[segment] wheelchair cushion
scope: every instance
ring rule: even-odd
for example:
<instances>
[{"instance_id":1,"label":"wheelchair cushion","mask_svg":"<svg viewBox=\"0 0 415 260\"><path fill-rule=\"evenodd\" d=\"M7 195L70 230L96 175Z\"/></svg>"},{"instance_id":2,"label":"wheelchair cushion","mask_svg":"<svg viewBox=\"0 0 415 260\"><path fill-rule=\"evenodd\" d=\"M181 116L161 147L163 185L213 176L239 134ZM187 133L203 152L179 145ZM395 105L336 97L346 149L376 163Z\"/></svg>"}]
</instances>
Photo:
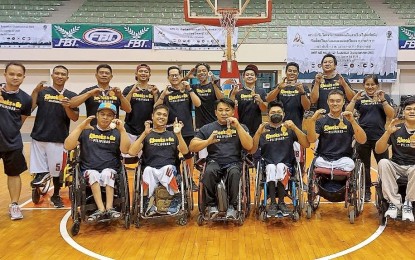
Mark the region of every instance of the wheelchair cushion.
<instances>
[{"instance_id":1,"label":"wheelchair cushion","mask_svg":"<svg viewBox=\"0 0 415 260\"><path fill-rule=\"evenodd\" d=\"M333 175L341 176L345 176L349 177L351 174L352 173L348 171L344 171L337 169L333 169L333 170L329 168L316 167L314 170L314 171L316 174L331 175L333 171Z\"/></svg>"}]
</instances>

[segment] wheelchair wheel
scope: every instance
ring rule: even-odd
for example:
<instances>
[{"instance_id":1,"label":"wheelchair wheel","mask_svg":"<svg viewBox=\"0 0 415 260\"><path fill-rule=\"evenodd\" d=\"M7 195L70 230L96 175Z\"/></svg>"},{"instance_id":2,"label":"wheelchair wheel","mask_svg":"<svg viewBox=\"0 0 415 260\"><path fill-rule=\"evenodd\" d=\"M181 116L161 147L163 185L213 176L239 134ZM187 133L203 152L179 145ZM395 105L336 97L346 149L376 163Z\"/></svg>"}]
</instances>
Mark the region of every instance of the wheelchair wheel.
<instances>
[{"instance_id":1,"label":"wheelchair wheel","mask_svg":"<svg viewBox=\"0 0 415 260\"><path fill-rule=\"evenodd\" d=\"M140 216L140 211L141 191L141 166L139 165L136 170L135 172L134 179L133 201L132 202L132 222L136 224L136 227L138 227L139 220Z\"/></svg>"},{"instance_id":2,"label":"wheelchair wheel","mask_svg":"<svg viewBox=\"0 0 415 260\"><path fill-rule=\"evenodd\" d=\"M365 189L365 168L363 163L359 160L357 160L356 175L357 173L356 180L356 200L357 198L356 205L356 216L358 216L362 213L364 205Z\"/></svg>"},{"instance_id":3,"label":"wheelchair wheel","mask_svg":"<svg viewBox=\"0 0 415 260\"><path fill-rule=\"evenodd\" d=\"M308 203L306 210L306 215L307 219L310 219L312 215L312 206L309 204Z\"/></svg>"},{"instance_id":4,"label":"wheelchair wheel","mask_svg":"<svg viewBox=\"0 0 415 260\"><path fill-rule=\"evenodd\" d=\"M32 200L34 204L38 204L40 200L41 192L39 188L40 187L35 187L33 188L32 189Z\"/></svg>"},{"instance_id":5,"label":"wheelchair wheel","mask_svg":"<svg viewBox=\"0 0 415 260\"><path fill-rule=\"evenodd\" d=\"M351 205L348 209L349 222L352 224L356 223L355 222L356 212L356 207L352 206Z\"/></svg>"},{"instance_id":6,"label":"wheelchair wheel","mask_svg":"<svg viewBox=\"0 0 415 260\"><path fill-rule=\"evenodd\" d=\"M243 211L239 216L239 218L237 223L240 227L241 226L244 224L245 216L243 213Z\"/></svg>"},{"instance_id":7,"label":"wheelchair wheel","mask_svg":"<svg viewBox=\"0 0 415 260\"><path fill-rule=\"evenodd\" d=\"M262 169L263 171L261 160L258 164L256 172L255 181L255 196L254 200L255 214L257 219L259 219L260 215L261 194L262 192L261 186L262 178Z\"/></svg>"},{"instance_id":8,"label":"wheelchair wheel","mask_svg":"<svg viewBox=\"0 0 415 260\"><path fill-rule=\"evenodd\" d=\"M123 197L121 204L121 211L123 212L124 216L124 225L125 229L129 229L130 227L130 197L128 181L128 177L127 172L124 166L122 166L122 170L120 178L120 186L119 184L120 192L121 197Z\"/></svg>"},{"instance_id":9,"label":"wheelchair wheel","mask_svg":"<svg viewBox=\"0 0 415 260\"><path fill-rule=\"evenodd\" d=\"M297 211L296 210L293 214L293 221L296 222L299 220L300 216L299 212Z\"/></svg>"},{"instance_id":10,"label":"wheelchair wheel","mask_svg":"<svg viewBox=\"0 0 415 260\"><path fill-rule=\"evenodd\" d=\"M243 192L243 196L244 214L244 218L246 218L249 216L250 212L250 206L251 208L250 201L250 183L249 168L246 162L243 165L243 173L244 179L242 184L244 189Z\"/></svg>"},{"instance_id":11,"label":"wheelchair wheel","mask_svg":"<svg viewBox=\"0 0 415 260\"><path fill-rule=\"evenodd\" d=\"M204 222L204 219L202 213L199 213L198 217L197 218L197 222L198 226L202 226Z\"/></svg>"},{"instance_id":12,"label":"wheelchair wheel","mask_svg":"<svg viewBox=\"0 0 415 260\"><path fill-rule=\"evenodd\" d=\"M194 208L193 197L192 182L192 178L189 173L190 173L190 170L188 165L184 161L183 166L183 174L184 188L184 192L186 192L186 197L185 195L187 206L186 208L188 212L188 217L190 217L190 213L193 209Z\"/></svg>"},{"instance_id":13,"label":"wheelchair wheel","mask_svg":"<svg viewBox=\"0 0 415 260\"><path fill-rule=\"evenodd\" d=\"M187 216L185 215L182 216L177 219L177 224L181 226L185 226L187 223Z\"/></svg>"},{"instance_id":14,"label":"wheelchair wheel","mask_svg":"<svg viewBox=\"0 0 415 260\"><path fill-rule=\"evenodd\" d=\"M318 207L320 202L320 195L316 192L318 189L315 177L314 176L314 168L313 166L314 160L311 166L308 171L308 205L310 205L312 210L313 211L317 210Z\"/></svg>"},{"instance_id":15,"label":"wheelchair wheel","mask_svg":"<svg viewBox=\"0 0 415 260\"><path fill-rule=\"evenodd\" d=\"M75 221L72 226L71 229L71 234L72 236L76 236L79 233L80 229L80 223L79 221Z\"/></svg>"},{"instance_id":16,"label":"wheelchair wheel","mask_svg":"<svg viewBox=\"0 0 415 260\"><path fill-rule=\"evenodd\" d=\"M262 210L259 214L259 220L263 221L264 222L268 221L267 220L267 214L265 210Z\"/></svg>"},{"instance_id":17,"label":"wheelchair wheel","mask_svg":"<svg viewBox=\"0 0 415 260\"><path fill-rule=\"evenodd\" d=\"M39 190L41 194L42 195L46 195L49 190L51 183L51 181L52 177L48 177L42 184L39 188Z\"/></svg>"}]
</instances>

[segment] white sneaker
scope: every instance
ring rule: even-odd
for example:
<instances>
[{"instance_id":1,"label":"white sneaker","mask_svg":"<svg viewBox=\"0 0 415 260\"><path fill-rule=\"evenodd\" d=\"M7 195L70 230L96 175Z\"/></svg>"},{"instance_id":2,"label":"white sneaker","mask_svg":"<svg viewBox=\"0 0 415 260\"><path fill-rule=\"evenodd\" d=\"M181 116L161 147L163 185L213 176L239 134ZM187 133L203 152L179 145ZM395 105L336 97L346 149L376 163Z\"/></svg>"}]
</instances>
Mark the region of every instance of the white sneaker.
<instances>
[{"instance_id":1,"label":"white sneaker","mask_svg":"<svg viewBox=\"0 0 415 260\"><path fill-rule=\"evenodd\" d=\"M16 204L10 204L9 207L9 213L11 220L18 220L23 219L23 217L20 207Z\"/></svg>"},{"instance_id":2,"label":"white sneaker","mask_svg":"<svg viewBox=\"0 0 415 260\"><path fill-rule=\"evenodd\" d=\"M414 222L414 218L412 204L409 202L405 202L405 203L402 208L402 220L408 220Z\"/></svg>"},{"instance_id":3,"label":"white sneaker","mask_svg":"<svg viewBox=\"0 0 415 260\"><path fill-rule=\"evenodd\" d=\"M391 218L396 219L398 214L398 210L396 206L394 204L390 203L389 206L388 210L386 211L384 216L386 217L390 217Z\"/></svg>"}]
</instances>

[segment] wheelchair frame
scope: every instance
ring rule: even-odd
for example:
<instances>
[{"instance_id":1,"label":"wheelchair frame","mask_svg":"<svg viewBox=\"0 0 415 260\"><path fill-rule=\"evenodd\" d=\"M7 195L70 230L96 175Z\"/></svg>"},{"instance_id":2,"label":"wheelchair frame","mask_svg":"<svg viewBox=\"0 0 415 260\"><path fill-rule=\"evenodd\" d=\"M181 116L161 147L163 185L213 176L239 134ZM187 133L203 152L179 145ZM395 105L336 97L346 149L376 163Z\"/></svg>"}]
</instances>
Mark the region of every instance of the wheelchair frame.
<instances>
[{"instance_id":1,"label":"wheelchair frame","mask_svg":"<svg viewBox=\"0 0 415 260\"><path fill-rule=\"evenodd\" d=\"M380 179L376 182L372 182L375 187L375 205L378 211L378 221L379 225L384 226L386 225L387 221L387 217L385 217L385 212L388 210L389 206L389 202L385 199L383 195L382 188L381 180ZM397 179L398 189L398 193L401 194L403 201L406 195L406 190L408 182L409 181L405 178L399 178ZM415 202L412 203L413 209L413 213L415 216ZM403 221L400 215L400 218L393 219L399 221Z\"/></svg>"},{"instance_id":2,"label":"wheelchair frame","mask_svg":"<svg viewBox=\"0 0 415 260\"><path fill-rule=\"evenodd\" d=\"M204 202L204 186L201 180L202 180L203 174L205 173L206 163L204 164L203 169L200 173L199 181L198 204L199 214L197 218L197 225L202 226L206 222L221 222L219 221L228 222L234 222L241 226L242 226L245 220L249 216L250 210L250 185L249 170L249 166L247 162L246 155L243 156L242 170L242 174L239 182L238 201L237 210L239 216L235 219L229 219L219 213L216 217L211 218Z\"/></svg>"},{"instance_id":3,"label":"wheelchair frame","mask_svg":"<svg viewBox=\"0 0 415 260\"><path fill-rule=\"evenodd\" d=\"M344 203L345 201L344 207L348 209L347 214L349 218L350 223L352 224L355 222L355 218L361 214L363 210L364 202L365 178L365 174L364 165L359 158L355 158L355 167L349 176L346 176L345 192ZM318 156L316 155L312 162L308 171L308 193L307 191L308 199L307 198L308 203L306 209L306 215L307 219L310 219L313 211L316 211L319 206L321 193L318 191L323 188L320 185L320 180L321 176L317 177L314 171L315 169L315 161ZM345 187L343 185L342 189Z\"/></svg>"},{"instance_id":4,"label":"wheelchair frame","mask_svg":"<svg viewBox=\"0 0 415 260\"><path fill-rule=\"evenodd\" d=\"M79 163L79 150L78 148L69 152L69 159L64 171L64 179L67 184L69 184L69 191L71 202L71 215L73 222L71 229L71 233L74 237L79 233L81 222L84 222L88 224L87 219L90 213L91 213L97 209L92 193L88 195L87 190L88 184L85 178L81 174ZM125 229L129 229L130 225L130 204L128 180L127 172L123 163L119 171L117 172L115 182L113 207L120 211L124 224ZM96 223L109 222L113 222L108 219L104 219ZM105 204L105 196L102 196L104 202ZM101 187L101 190L106 190Z\"/></svg>"},{"instance_id":5,"label":"wheelchair frame","mask_svg":"<svg viewBox=\"0 0 415 260\"><path fill-rule=\"evenodd\" d=\"M290 215L286 216L278 215L274 217L277 218L291 217L294 221L298 221L302 213L304 206L303 184L302 175L302 168L299 161L295 160L294 174L291 175L288 184L288 191L287 195L291 200L293 205L293 209ZM261 221L265 221L269 218L267 214L268 197L265 167L265 162L262 158L258 163L256 172L255 185L255 200L254 202L256 219L260 219Z\"/></svg>"},{"instance_id":6,"label":"wheelchair frame","mask_svg":"<svg viewBox=\"0 0 415 260\"><path fill-rule=\"evenodd\" d=\"M180 166L177 170L178 174L182 175L182 179L180 183L180 188L182 200L181 210L177 213L172 215L166 214L151 216L147 216L144 214L143 203L143 199L142 174L143 170L142 168L141 159L139 160L138 165L135 171L134 180L134 185L132 207L132 221L138 229L140 225L140 219L168 218L177 217L176 221L178 225L183 226L187 224L190 217L193 209L193 200L191 184L192 186L192 180L188 173L190 172L188 166L185 162L185 158L181 157L180 160Z\"/></svg>"}]
</instances>

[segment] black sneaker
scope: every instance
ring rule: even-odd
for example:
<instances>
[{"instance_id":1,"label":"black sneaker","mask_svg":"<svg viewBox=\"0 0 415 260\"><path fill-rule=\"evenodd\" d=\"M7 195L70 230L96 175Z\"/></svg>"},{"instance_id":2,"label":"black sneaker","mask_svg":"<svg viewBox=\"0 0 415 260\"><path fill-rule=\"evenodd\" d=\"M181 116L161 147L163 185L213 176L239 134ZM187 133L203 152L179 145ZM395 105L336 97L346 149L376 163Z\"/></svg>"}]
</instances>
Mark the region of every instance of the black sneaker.
<instances>
[{"instance_id":1,"label":"black sneaker","mask_svg":"<svg viewBox=\"0 0 415 260\"><path fill-rule=\"evenodd\" d=\"M284 202L280 202L282 203L278 203L278 207L280 211L283 216L288 216L290 214L290 210L289 210Z\"/></svg>"},{"instance_id":2,"label":"black sneaker","mask_svg":"<svg viewBox=\"0 0 415 260\"><path fill-rule=\"evenodd\" d=\"M276 216L278 211L278 205L276 203L272 203L269 207L267 213L267 215L272 216Z\"/></svg>"},{"instance_id":3,"label":"black sneaker","mask_svg":"<svg viewBox=\"0 0 415 260\"><path fill-rule=\"evenodd\" d=\"M50 200L50 203L56 208L63 208L64 206L64 205L60 196L58 195L53 195Z\"/></svg>"},{"instance_id":4,"label":"black sneaker","mask_svg":"<svg viewBox=\"0 0 415 260\"><path fill-rule=\"evenodd\" d=\"M45 173L36 173L36 175L34 179L33 179L31 183L33 184L31 185L38 185L45 181L50 175L48 172L43 172Z\"/></svg>"},{"instance_id":5,"label":"black sneaker","mask_svg":"<svg viewBox=\"0 0 415 260\"><path fill-rule=\"evenodd\" d=\"M199 190L199 186L195 183L193 179L192 180L192 185L191 183L192 189L193 192L198 192Z\"/></svg>"},{"instance_id":6,"label":"black sneaker","mask_svg":"<svg viewBox=\"0 0 415 260\"><path fill-rule=\"evenodd\" d=\"M182 202L181 194L176 194L173 198L168 209L167 214L171 214L170 215L178 213L180 209Z\"/></svg>"},{"instance_id":7,"label":"black sneaker","mask_svg":"<svg viewBox=\"0 0 415 260\"><path fill-rule=\"evenodd\" d=\"M370 202L371 200L371 191L369 190L365 190L364 202Z\"/></svg>"}]
</instances>

